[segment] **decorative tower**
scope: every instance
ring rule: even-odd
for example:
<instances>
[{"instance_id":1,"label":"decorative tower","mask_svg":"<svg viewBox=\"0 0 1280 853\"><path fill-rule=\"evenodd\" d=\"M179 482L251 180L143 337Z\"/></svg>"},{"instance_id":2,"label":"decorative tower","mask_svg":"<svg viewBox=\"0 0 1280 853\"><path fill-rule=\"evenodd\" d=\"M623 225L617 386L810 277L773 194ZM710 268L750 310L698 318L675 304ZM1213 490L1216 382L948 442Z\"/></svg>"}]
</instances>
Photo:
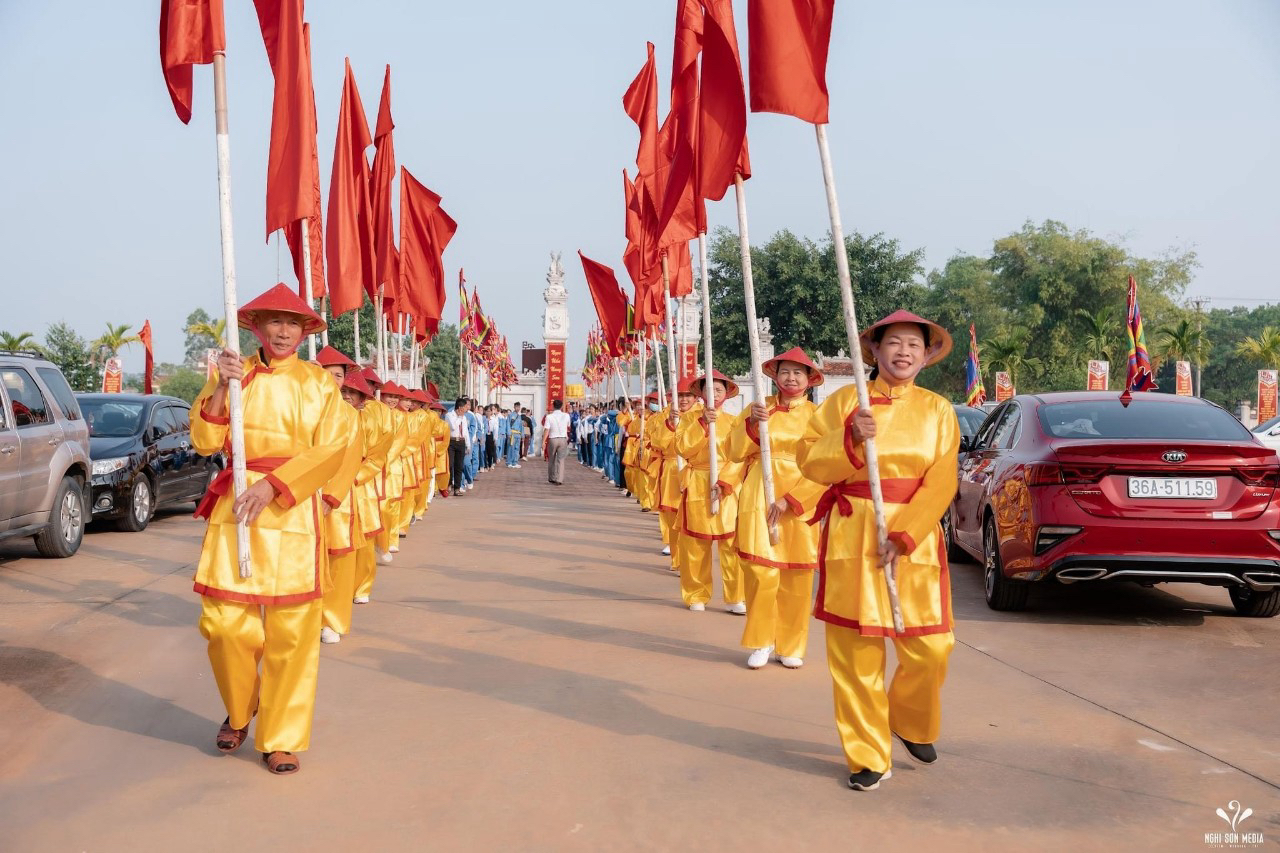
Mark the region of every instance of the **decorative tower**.
<instances>
[{"instance_id":1,"label":"decorative tower","mask_svg":"<svg viewBox=\"0 0 1280 853\"><path fill-rule=\"evenodd\" d=\"M565 349L569 331L569 322L567 308L567 291L563 284L565 274L561 262L561 253L553 251L546 279L548 284L543 294L546 307L544 314L544 339L546 350L546 403L549 411L552 400L565 399Z\"/></svg>"}]
</instances>

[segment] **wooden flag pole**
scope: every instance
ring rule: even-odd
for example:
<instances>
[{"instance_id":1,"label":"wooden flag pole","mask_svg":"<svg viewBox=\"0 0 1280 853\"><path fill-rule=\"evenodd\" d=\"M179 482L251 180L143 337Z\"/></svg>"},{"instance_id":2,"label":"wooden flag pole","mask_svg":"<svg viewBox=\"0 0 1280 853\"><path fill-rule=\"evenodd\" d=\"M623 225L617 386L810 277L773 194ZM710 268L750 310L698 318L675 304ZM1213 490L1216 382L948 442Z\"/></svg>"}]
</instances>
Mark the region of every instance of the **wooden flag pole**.
<instances>
[{"instance_id":1,"label":"wooden flag pole","mask_svg":"<svg viewBox=\"0 0 1280 853\"><path fill-rule=\"evenodd\" d=\"M377 322L376 338L378 374L383 383L388 382L386 353L385 324L382 310L384 291L384 287L380 285L377 292L377 300L374 306L374 316ZM381 391L378 396L381 400Z\"/></svg>"},{"instance_id":2,"label":"wooden flag pole","mask_svg":"<svg viewBox=\"0 0 1280 853\"><path fill-rule=\"evenodd\" d=\"M663 281L663 299L667 331L668 373L671 400L663 399L662 404L671 406L674 412L676 402L675 396L678 385L675 356L675 343L673 323L673 314L671 306L668 255L665 251L661 257Z\"/></svg>"},{"instance_id":3,"label":"wooden flag pole","mask_svg":"<svg viewBox=\"0 0 1280 853\"><path fill-rule=\"evenodd\" d=\"M646 368L648 353L647 327L640 335L639 365L640 397L640 445L637 451L636 458L637 467L642 463L641 456L643 452L643 438L645 427L647 405L646 401L647 393Z\"/></svg>"},{"instance_id":4,"label":"wooden flag pole","mask_svg":"<svg viewBox=\"0 0 1280 853\"><path fill-rule=\"evenodd\" d=\"M362 362L360 327L360 316L362 305L353 312L354 360L358 363Z\"/></svg>"},{"instance_id":5,"label":"wooden flag pole","mask_svg":"<svg viewBox=\"0 0 1280 853\"><path fill-rule=\"evenodd\" d=\"M303 257L303 282L307 296L306 301L309 307L315 307L313 303L313 273L311 265L311 257L309 237L309 221L305 217L300 220L301 226L301 234L300 239ZM309 360L314 361L316 356L316 336L314 333L308 336L308 346ZM322 340L323 345L327 345L327 334ZM321 306L321 315L323 320L323 300Z\"/></svg>"},{"instance_id":6,"label":"wooden flag pole","mask_svg":"<svg viewBox=\"0 0 1280 853\"><path fill-rule=\"evenodd\" d=\"M741 174L734 173L735 188L744 292L744 299L755 401L766 407L765 387L760 354L759 325L756 310L744 183ZM760 461L766 519L775 499L768 426L767 420L758 424ZM777 524L768 524L770 543L777 546L779 540Z\"/></svg>"},{"instance_id":7,"label":"wooden flag pole","mask_svg":"<svg viewBox=\"0 0 1280 853\"><path fill-rule=\"evenodd\" d=\"M707 258L706 233L698 234L698 242L704 341L704 403L714 408L714 391L712 383L713 371L713 356ZM716 438L716 423L708 419L709 463L710 482L713 488L718 481L719 465ZM717 497L711 500L711 515L718 515L720 502Z\"/></svg>"},{"instance_id":8,"label":"wooden flag pole","mask_svg":"<svg viewBox=\"0 0 1280 853\"><path fill-rule=\"evenodd\" d=\"M218 51L213 58L218 193L223 277L223 297L226 320L226 348L239 358L238 321L238 299L236 287L230 180L230 163L225 54ZM228 382L229 429L231 445L234 497L238 499L247 489L242 390L241 381L233 379ZM250 544L247 523L240 521L236 524L239 576L244 580L252 577Z\"/></svg>"},{"instance_id":9,"label":"wooden flag pole","mask_svg":"<svg viewBox=\"0 0 1280 853\"><path fill-rule=\"evenodd\" d=\"M847 253L825 125L818 123L815 127L828 204L846 332L850 350L859 408L870 412L870 407ZM876 525L878 546L883 548L888 539L884 502L874 439L866 439L863 444ZM894 565L885 565L884 570L896 633L900 635L905 631L901 609Z\"/></svg>"}]
</instances>

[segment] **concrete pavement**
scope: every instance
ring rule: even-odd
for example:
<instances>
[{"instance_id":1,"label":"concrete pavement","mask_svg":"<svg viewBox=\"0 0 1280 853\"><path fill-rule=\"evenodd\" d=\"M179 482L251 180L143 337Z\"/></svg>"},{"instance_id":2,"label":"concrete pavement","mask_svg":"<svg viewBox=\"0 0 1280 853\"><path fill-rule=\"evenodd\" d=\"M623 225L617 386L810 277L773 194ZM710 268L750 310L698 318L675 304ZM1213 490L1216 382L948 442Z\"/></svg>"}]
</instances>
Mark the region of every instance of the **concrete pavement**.
<instances>
[{"instance_id":1,"label":"concrete pavement","mask_svg":"<svg viewBox=\"0 0 1280 853\"><path fill-rule=\"evenodd\" d=\"M700 615L683 610L657 536L657 521L570 458L565 487L549 486L541 460L486 474L467 496L436 502L379 577L372 604L357 608L353 635L324 650L313 746L296 777L271 778L249 745L233 756L218 755L212 743L222 712L195 622L199 608L190 581L204 527L182 513L162 515L142 534L91 532L76 558L46 562L25 544L0 546L0 850L655 850L1062 849L1204 850L1206 834L1230 829L1214 812L1235 800L1255 813L1238 827L1280 843L1280 695L1276 675L1280 621L1235 618L1223 591L1194 587L1055 587L1035 596L1027 614L1000 614L986 609L976 566L954 567L957 630L938 765L920 769L897 751L894 777L873 793L850 792L834 729L821 623L815 623L805 668L749 671L738 643L743 621L714 606Z\"/></svg>"}]
</instances>

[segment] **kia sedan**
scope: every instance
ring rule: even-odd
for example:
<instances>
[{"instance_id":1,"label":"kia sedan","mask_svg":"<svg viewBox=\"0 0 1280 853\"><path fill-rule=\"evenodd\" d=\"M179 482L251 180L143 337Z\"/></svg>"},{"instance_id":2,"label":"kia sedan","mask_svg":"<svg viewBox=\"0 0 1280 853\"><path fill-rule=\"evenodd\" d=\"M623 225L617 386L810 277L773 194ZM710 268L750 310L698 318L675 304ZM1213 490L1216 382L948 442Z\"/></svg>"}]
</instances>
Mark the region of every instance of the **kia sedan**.
<instances>
[{"instance_id":1,"label":"kia sedan","mask_svg":"<svg viewBox=\"0 0 1280 853\"><path fill-rule=\"evenodd\" d=\"M987 604L995 610L1023 610L1032 583L1054 581L1062 584L1125 581L1143 584L1187 582L1225 587L1238 614L1271 618L1280 611L1280 463L1275 450L1262 446L1230 413L1201 399L1154 393L1136 393L1127 406L1113 392L1067 392L1014 397L993 412L973 439L962 442L958 493L948 515L955 546L983 562Z\"/></svg>"}]
</instances>

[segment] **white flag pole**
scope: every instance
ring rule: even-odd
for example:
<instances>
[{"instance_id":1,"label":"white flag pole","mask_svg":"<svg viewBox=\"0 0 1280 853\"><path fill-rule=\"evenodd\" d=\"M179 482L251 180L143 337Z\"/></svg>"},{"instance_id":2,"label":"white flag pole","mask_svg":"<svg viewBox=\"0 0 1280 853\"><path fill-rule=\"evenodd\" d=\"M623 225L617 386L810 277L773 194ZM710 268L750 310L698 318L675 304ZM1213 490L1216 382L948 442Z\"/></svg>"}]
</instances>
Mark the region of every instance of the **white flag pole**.
<instances>
[{"instance_id":1,"label":"white flag pole","mask_svg":"<svg viewBox=\"0 0 1280 853\"><path fill-rule=\"evenodd\" d=\"M706 233L698 234L701 294L703 322L704 352L704 394L706 405L714 408L713 365L711 322L707 260ZM713 488L718 481L719 464L716 439L716 423L708 420L709 462L710 482ZM711 501L711 515L719 515L719 501L717 497Z\"/></svg>"}]
</instances>

